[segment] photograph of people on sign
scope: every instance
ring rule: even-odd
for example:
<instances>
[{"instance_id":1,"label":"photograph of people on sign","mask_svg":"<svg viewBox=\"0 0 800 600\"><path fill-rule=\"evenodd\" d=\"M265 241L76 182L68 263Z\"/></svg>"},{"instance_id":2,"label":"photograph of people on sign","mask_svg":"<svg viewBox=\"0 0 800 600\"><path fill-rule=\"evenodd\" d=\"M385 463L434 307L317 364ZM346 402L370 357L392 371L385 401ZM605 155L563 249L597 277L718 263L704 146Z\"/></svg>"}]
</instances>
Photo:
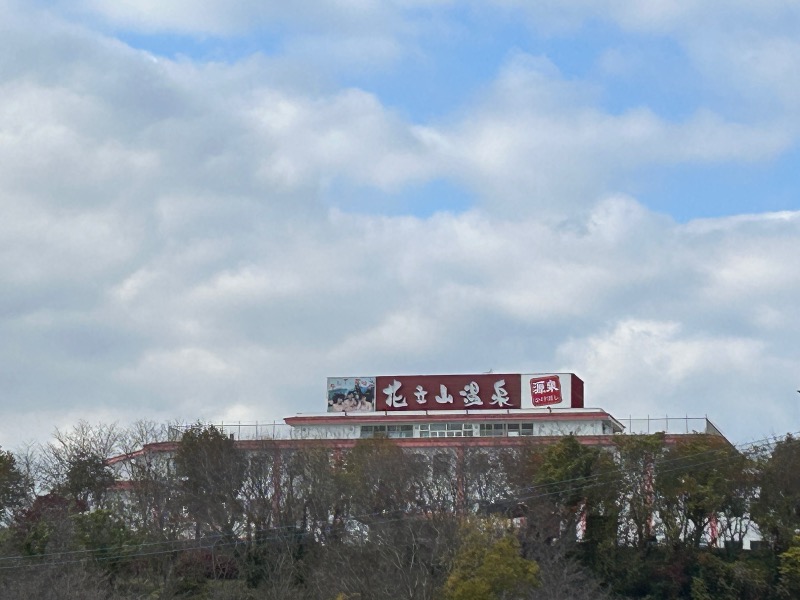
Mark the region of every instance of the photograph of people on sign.
<instances>
[{"instance_id":1,"label":"photograph of people on sign","mask_svg":"<svg viewBox=\"0 0 800 600\"><path fill-rule=\"evenodd\" d=\"M327 392L328 412L371 412L375 410L375 377L349 377L347 378L328 378Z\"/></svg>"}]
</instances>

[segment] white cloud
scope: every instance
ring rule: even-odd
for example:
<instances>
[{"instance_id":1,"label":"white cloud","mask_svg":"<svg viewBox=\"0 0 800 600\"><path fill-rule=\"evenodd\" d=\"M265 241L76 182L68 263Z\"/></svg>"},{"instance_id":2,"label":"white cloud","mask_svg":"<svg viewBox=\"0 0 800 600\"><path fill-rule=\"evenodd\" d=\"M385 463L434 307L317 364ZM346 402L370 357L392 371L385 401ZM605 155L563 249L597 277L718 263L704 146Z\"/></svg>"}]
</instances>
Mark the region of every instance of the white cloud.
<instances>
[{"instance_id":1,"label":"white cloud","mask_svg":"<svg viewBox=\"0 0 800 600\"><path fill-rule=\"evenodd\" d=\"M795 34L796 28L784 34L768 33L748 26L732 32L724 31L698 32L687 42L687 46L699 68L712 86L717 86L740 106L747 106L752 114L758 114L765 119L770 117L787 128L792 135L796 137L800 128L797 106L800 99L800 84L797 75L800 71L800 45ZM800 13L794 20L796 26L800 26Z\"/></svg>"},{"instance_id":2,"label":"white cloud","mask_svg":"<svg viewBox=\"0 0 800 600\"><path fill-rule=\"evenodd\" d=\"M310 178L328 181L337 177L346 177L357 183L389 190L410 182L430 177L436 168L426 161L430 152L430 139L425 132L402 122L383 107L374 96L359 90L347 90L336 95L318 99L289 96L267 91L257 99L250 113L257 131L263 139L273 141L277 147L272 153L264 155L260 172L266 179L290 187Z\"/></svg>"},{"instance_id":3,"label":"white cloud","mask_svg":"<svg viewBox=\"0 0 800 600\"><path fill-rule=\"evenodd\" d=\"M633 2L629 0L608 0L604 1L578 0L551 1L532 3L516 0L495 0L487 3L529 15L531 25L542 27L579 27L587 21L598 18L613 21L625 28L642 33L667 33L685 30L730 26L731 23L748 23L754 26L777 26L790 28L792 22L800 16L800 10L792 0L770 0L754 3L743 0L655 0L645 3Z\"/></svg>"},{"instance_id":4,"label":"white cloud","mask_svg":"<svg viewBox=\"0 0 800 600\"><path fill-rule=\"evenodd\" d=\"M608 330L573 339L559 346L559 357L571 368L577 368L587 382L587 403L593 406L602 406L620 418L698 417L707 416L725 433L735 440L755 439L798 429L798 412L792 409L794 381L784 369L798 357L788 360L781 353L787 350L785 346L777 351L756 334L750 337L714 333L701 328L693 330L677 322L649 320L621 319ZM788 324L784 314L782 322Z\"/></svg>"},{"instance_id":5,"label":"white cloud","mask_svg":"<svg viewBox=\"0 0 800 600\"><path fill-rule=\"evenodd\" d=\"M755 340L726 337L717 338L704 333L687 332L678 322L629 319L618 321L610 331L565 343L559 350L562 355L580 363L599 402L611 405L622 402L640 402L638 398L627 399L616 396L622 390L627 390L633 396L637 395L636 390L648 390L643 400L655 411L689 382L713 375L719 376L746 369L759 362L763 344ZM690 408L695 400L688 397L682 408Z\"/></svg>"},{"instance_id":6,"label":"white cloud","mask_svg":"<svg viewBox=\"0 0 800 600\"><path fill-rule=\"evenodd\" d=\"M745 124L728 120L702 109L683 121L669 122L646 108L631 109L616 115L598 110L587 98L587 90L581 86L565 82L547 60L517 54L504 68L484 99L457 125L441 132L449 141L437 147L453 150L441 159L446 168L478 190L488 203L512 211L541 211L562 214L574 211L577 205L593 202L600 192L611 189L633 171L656 164L698 164L730 161L753 162L768 160L791 146L794 134L775 123Z\"/></svg>"},{"instance_id":7,"label":"white cloud","mask_svg":"<svg viewBox=\"0 0 800 600\"><path fill-rule=\"evenodd\" d=\"M245 0L226 2L222 0L199 0L195 2L184 0L163 3L152 0L80 0L77 10L93 13L117 25L143 31L173 31L197 33L230 34L249 31L255 28L274 28L289 25L299 28L354 33L404 26L401 16L443 9L453 4L452 0L349 0L299 1L288 3L271 0L260 2ZM76 6L65 4L64 9L76 10Z\"/></svg>"},{"instance_id":8,"label":"white cloud","mask_svg":"<svg viewBox=\"0 0 800 600\"><path fill-rule=\"evenodd\" d=\"M95 13L118 25L141 31L171 31L228 35L261 27L275 26L280 23L321 23L327 18L333 19L337 28L358 26L378 22L380 16L386 14L381 2L324 2L312 6L307 3L255 2L241 1L232 3L215 0L204 0L196 3L182 0L166 3L151 0L131 1L86 0L80 4L82 10Z\"/></svg>"},{"instance_id":9,"label":"white cloud","mask_svg":"<svg viewBox=\"0 0 800 600\"><path fill-rule=\"evenodd\" d=\"M792 142L780 126L732 121L706 110L674 122L645 107L613 114L598 108L592 86L564 79L548 60L517 53L479 97L437 123L413 123L361 88L319 89L287 74L274 62L258 58L231 65L162 60L76 27L47 23L34 34L2 38L0 55L23 57L2 62L0 109L0 277L0 382L4 391L4 421L20 424L0 430L4 447L77 416L265 419L321 409L324 376L391 372L575 370L586 379L588 396L622 412L708 412L738 440L787 426L782 390L795 389L798 281L792 270L800 253L800 216L792 212L678 224L615 190L627 174L646 165L764 161ZM477 207L425 217L381 215L382 195L435 179L476 193ZM376 200L367 214L348 213L336 187L366 189ZM152 18L169 25L174 7L160 7Z\"/></svg>"}]
</instances>

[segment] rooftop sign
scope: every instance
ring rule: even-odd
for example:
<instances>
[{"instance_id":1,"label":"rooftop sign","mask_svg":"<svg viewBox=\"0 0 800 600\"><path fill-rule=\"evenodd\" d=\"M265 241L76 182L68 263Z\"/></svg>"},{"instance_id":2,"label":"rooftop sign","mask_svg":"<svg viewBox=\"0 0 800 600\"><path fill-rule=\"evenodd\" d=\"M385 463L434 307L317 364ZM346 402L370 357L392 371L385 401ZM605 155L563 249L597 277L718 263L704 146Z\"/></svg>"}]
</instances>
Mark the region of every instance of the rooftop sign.
<instances>
[{"instance_id":1,"label":"rooftop sign","mask_svg":"<svg viewBox=\"0 0 800 600\"><path fill-rule=\"evenodd\" d=\"M568 408L583 408L583 381L573 374L489 374L443 375L411 375L329 378L327 389L328 412L361 412L384 411L522 409L553 407Z\"/></svg>"}]
</instances>

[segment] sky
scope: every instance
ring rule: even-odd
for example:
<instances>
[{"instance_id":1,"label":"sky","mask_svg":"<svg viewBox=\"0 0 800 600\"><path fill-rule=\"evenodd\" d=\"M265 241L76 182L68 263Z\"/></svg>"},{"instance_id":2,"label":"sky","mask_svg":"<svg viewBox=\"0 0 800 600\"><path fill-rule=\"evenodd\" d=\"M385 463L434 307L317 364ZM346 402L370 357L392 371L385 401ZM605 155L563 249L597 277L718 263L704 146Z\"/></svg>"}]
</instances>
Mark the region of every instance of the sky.
<instances>
[{"instance_id":1,"label":"sky","mask_svg":"<svg viewBox=\"0 0 800 600\"><path fill-rule=\"evenodd\" d=\"M0 0L0 446L12 450L78 423L193 420L261 422L325 410L325 377L405 374L574 372L585 381L586 404L620 416L706 416L737 444L800 430L800 269L800 5L793 0L520 1L376 0L257 1L249 0Z\"/></svg>"}]
</instances>

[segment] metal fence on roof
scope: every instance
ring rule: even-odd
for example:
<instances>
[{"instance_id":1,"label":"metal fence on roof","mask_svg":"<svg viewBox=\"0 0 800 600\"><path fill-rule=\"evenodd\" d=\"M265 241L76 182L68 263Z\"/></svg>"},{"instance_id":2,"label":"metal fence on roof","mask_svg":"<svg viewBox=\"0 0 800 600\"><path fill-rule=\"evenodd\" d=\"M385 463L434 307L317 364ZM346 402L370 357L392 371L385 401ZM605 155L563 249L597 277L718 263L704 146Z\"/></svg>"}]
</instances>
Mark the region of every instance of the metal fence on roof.
<instances>
[{"instance_id":1,"label":"metal fence on roof","mask_svg":"<svg viewBox=\"0 0 800 600\"><path fill-rule=\"evenodd\" d=\"M337 428L293 427L281 421L264 421L266 422L206 423L212 425L225 435L237 440L264 440L275 439L280 440L303 439L340 439L344 437L341 430ZM707 417L649 417L642 418L615 419L626 428L621 434L649 434L661 432L672 434L699 434L723 435ZM170 426L170 440L178 441L186 431L197 424L186 424Z\"/></svg>"},{"instance_id":2,"label":"metal fence on roof","mask_svg":"<svg viewBox=\"0 0 800 600\"><path fill-rule=\"evenodd\" d=\"M716 426L706 417L671 417L667 416L661 417L652 417L648 416L644 418L616 418L625 428L624 434L649 434L662 432L670 434L701 434L722 435Z\"/></svg>"},{"instance_id":3,"label":"metal fence on roof","mask_svg":"<svg viewBox=\"0 0 800 600\"><path fill-rule=\"evenodd\" d=\"M212 426L225 435L237 440L297 439L301 438L298 430L281 421L268 421L264 422L238 423L212 422L201 424L207 426ZM197 426L197 422L192 424L176 425L171 426L169 436L171 441L179 441L185 431Z\"/></svg>"}]
</instances>

